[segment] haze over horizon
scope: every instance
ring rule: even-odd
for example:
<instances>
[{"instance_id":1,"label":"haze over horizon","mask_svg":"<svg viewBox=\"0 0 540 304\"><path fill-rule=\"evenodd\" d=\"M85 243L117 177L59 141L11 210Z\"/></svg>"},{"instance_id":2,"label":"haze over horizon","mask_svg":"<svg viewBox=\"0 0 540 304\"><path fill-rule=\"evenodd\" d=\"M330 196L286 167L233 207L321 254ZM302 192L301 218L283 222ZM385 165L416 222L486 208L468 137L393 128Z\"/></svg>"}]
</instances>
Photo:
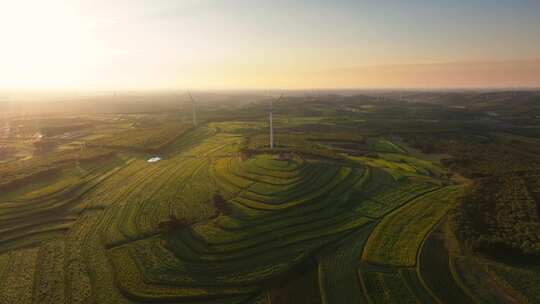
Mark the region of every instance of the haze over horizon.
<instances>
[{"instance_id":1,"label":"haze over horizon","mask_svg":"<svg viewBox=\"0 0 540 304\"><path fill-rule=\"evenodd\" d=\"M373 0L299 1L195 0L173 1L119 0L113 1L63 0L19 0L0 3L0 36L2 40L0 51L0 90L142 90L165 89L251 89L274 88L292 89L313 88L425 88L540 87L540 34L539 1L524 0L512 1L465 0L449 1L386 1L382 4Z\"/></svg>"}]
</instances>

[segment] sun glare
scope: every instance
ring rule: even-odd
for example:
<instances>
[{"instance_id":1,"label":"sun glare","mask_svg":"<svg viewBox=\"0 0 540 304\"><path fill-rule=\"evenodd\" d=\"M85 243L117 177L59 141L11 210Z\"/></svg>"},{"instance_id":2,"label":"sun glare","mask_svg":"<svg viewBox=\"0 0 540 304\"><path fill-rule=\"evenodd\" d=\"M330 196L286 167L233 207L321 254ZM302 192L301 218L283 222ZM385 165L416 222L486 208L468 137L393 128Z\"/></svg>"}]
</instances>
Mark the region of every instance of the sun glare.
<instances>
[{"instance_id":1,"label":"sun glare","mask_svg":"<svg viewBox=\"0 0 540 304\"><path fill-rule=\"evenodd\" d=\"M540 41L534 31L540 24L530 8L492 3L494 17L488 19L479 8L448 4L406 5L400 1L378 5L376 0L356 1L339 1L339 6L327 1L274 1L202 0L160 1L138 0L0 0L0 91L69 91L201 89L331 88L444 87L508 87L519 85L536 87L540 85Z\"/></svg>"},{"instance_id":2,"label":"sun glare","mask_svg":"<svg viewBox=\"0 0 540 304\"><path fill-rule=\"evenodd\" d=\"M60 1L4 1L0 10L0 36L2 40L2 46L0 50L0 65L3 69L0 73L0 83L12 88L23 87L43 88L62 87L69 86L84 78L84 71L91 66L95 47L92 42L90 26L74 7L70 7L68 2Z\"/></svg>"}]
</instances>

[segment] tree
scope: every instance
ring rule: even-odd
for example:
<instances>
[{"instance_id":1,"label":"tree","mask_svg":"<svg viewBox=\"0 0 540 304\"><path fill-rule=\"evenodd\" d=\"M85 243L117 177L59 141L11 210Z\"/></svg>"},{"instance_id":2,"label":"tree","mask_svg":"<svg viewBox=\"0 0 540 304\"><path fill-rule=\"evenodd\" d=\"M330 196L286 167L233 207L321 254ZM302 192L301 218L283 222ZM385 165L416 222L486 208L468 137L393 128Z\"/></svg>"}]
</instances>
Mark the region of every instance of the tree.
<instances>
[{"instance_id":1,"label":"tree","mask_svg":"<svg viewBox=\"0 0 540 304\"><path fill-rule=\"evenodd\" d=\"M213 199L214 207L216 208L217 212L222 214L227 215L231 213L231 210L228 204L224 198L219 194L218 195L217 193L213 195Z\"/></svg>"}]
</instances>

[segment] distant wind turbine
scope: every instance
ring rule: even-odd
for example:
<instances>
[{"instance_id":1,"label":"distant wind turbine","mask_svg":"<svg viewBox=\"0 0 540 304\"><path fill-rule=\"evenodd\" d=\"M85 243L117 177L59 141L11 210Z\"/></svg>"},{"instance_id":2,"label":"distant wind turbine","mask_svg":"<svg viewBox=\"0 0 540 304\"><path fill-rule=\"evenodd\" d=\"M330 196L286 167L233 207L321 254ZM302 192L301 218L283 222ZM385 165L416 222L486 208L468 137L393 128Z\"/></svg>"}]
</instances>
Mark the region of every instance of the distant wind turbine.
<instances>
[{"instance_id":1,"label":"distant wind turbine","mask_svg":"<svg viewBox=\"0 0 540 304\"><path fill-rule=\"evenodd\" d=\"M196 104L194 99L190 91L187 92L187 93L189 96L192 103L192 110L193 122L193 126L195 126L197 125L196 110Z\"/></svg>"},{"instance_id":2,"label":"distant wind turbine","mask_svg":"<svg viewBox=\"0 0 540 304\"><path fill-rule=\"evenodd\" d=\"M273 120L273 101L271 98L270 102L269 121L270 145L270 149L274 149L274 139ZM282 93L279 98L277 98L275 102L279 102L282 99L283 95Z\"/></svg>"}]
</instances>

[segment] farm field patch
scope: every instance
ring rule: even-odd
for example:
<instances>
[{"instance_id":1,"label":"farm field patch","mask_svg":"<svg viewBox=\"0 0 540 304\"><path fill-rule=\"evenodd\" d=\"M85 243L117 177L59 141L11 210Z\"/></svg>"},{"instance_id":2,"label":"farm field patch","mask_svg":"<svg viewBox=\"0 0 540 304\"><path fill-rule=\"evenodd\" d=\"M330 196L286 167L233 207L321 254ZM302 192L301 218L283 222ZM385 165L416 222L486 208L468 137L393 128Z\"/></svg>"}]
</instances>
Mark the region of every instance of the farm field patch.
<instances>
[{"instance_id":1,"label":"farm field patch","mask_svg":"<svg viewBox=\"0 0 540 304\"><path fill-rule=\"evenodd\" d=\"M61 114L13 118L14 128L2 128L0 174L0 303L189 303L196 304L365 303L537 303L539 279L536 262L539 188L535 129L521 113L498 116L502 124L486 118L484 108L468 95L471 108L450 108L445 102L431 103L432 97L417 92L428 100L413 103L388 97L385 102L366 95L309 97L289 96L274 104L274 148L270 147L267 99L254 98L241 105L200 105L197 124L191 123L191 105L182 108L172 102L155 112L140 105L108 113ZM451 111L463 111L468 119L461 121Z\"/></svg>"}]
</instances>

